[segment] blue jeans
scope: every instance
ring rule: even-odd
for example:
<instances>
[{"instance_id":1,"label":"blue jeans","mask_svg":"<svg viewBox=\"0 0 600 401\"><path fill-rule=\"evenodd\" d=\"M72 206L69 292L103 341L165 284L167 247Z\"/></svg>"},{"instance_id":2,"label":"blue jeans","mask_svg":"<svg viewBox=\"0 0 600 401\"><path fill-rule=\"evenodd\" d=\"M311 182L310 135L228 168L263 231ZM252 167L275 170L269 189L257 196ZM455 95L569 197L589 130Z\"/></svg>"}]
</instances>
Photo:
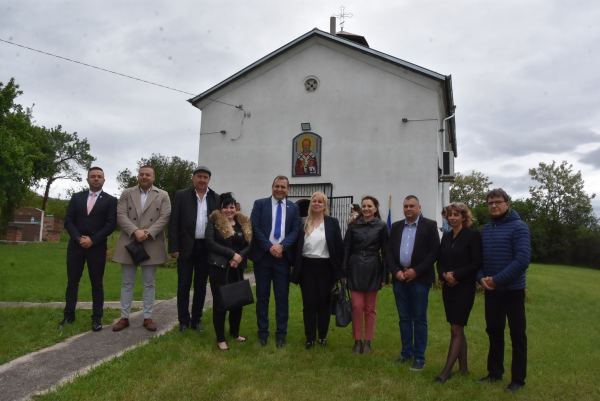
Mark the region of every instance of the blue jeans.
<instances>
[{"instance_id":1,"label":"blue jeans","mask_svg":"<svg viewBox=\"0 0 600 401\"><path fill-rule=\"evenodd\" d=\"M267 338L269 335L269 312L268 314L271 286L271 281L273 284L273 292L275 297L276 319L276 338L281 338L286 339L289 313L289 298L290 266L286 258L278 259L267 253L260 261L254 263L254 271L256 286L256 309L258 332L259 338Z\"/></svg>"},{"instance_id":2,"label":"blue jeans","mask_svg":"<svg viewBox=\"0 0 600 401\"><path fill-rule=\"evenodd\" d=\"M393 285L393 289L400 321L399 322L402 346L401 356L405 358L413 358L419 361L425 361L425 353L428 339L427 318L428 299L430 284L425 284L413 282L407 283L404 281L395 281Z\"/></svg>"}]
</instances>

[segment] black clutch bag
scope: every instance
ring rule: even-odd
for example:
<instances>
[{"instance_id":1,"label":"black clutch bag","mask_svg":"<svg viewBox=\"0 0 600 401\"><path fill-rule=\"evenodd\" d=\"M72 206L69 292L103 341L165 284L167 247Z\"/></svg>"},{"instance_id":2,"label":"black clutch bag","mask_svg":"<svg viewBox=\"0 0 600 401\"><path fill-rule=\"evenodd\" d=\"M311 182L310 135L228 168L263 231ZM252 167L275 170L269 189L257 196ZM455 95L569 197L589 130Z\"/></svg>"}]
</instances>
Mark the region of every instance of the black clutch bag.
<instances>
[{"instance_id":1,"label":"black clutch bag","mask_svg":"<svg viewBox=\"0 0 600 401\"><path fill-rule=\"evenodd\" d=\"M225 285L219 287L215 301L215 307L222 312L233 310L254 303L254 299L251 288L250 281L248 280L241 280L230 284L229 284L227 280ZM226 281L228 277L229 265L226 274Z\"/></svg>"},{"instance_id":2,"label":"black clutch bag","mask_svg":"<svg viewBox=\"0 0 600 401\"><path fill-rule=\"evenodd\" d=\"M142 262L150 258L150 257L145 250L142 243L135 240L133 242L124 246L129 253L132 259L135 266L138 266Z\"/></svg>"}]
</instances>

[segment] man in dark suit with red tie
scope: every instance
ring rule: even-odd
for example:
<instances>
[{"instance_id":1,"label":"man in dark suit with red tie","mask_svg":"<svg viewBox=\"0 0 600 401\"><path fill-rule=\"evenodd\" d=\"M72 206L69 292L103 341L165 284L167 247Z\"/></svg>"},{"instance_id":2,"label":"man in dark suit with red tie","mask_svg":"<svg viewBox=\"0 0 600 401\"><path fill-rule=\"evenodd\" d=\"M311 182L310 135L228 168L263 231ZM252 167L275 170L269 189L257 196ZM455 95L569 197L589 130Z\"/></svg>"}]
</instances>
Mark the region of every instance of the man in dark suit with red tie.
<instances>
[{"instance_id":1,"label":"man in dark suit with red tie","mask_svg":"<svg viewBox=\"0 0 600 401\"><path fill-rule=\"evenodd\" d=\"M101 319L103 315L104 292L103 287L103 277L105 268L107 247L107 237L115 230L117 214L117 199L101 190L105 181L103 169L93 166L88 172L87 181L89 185L89 190L74 194L70 200L65 218L64 225L70 237L67 249L67 270L68 282L66 292L66 304L64 310L64 320L60 323L59 328L74 322L78 293L79 282L86 262L91 283L93 304L92 327L93 332L102 330Z\"/></svg>"},{"instance_id":2,"label":"man in dark suit with red tie","mask_svg":"<svg viewBox=\"0 0 600 401\"><path fill-rule=\"evenodd\" d=\"M299 210L296 204L285 199L290 191L289 180L284 176L277 176L273 182L272 187L272 197L256 200L251 213L251 219L253 231L252 247L249 256L254 264L254 272L256 284L256 293L257 299L256 308L259 342L259 347L265 347L267 343L269 322L268 309L272 281L276 310L276 341L277 348L285 348L289 311L289 296L290 266L294 263L290 250L298 238L299 226Z\"/></svg>"}]
</instances>

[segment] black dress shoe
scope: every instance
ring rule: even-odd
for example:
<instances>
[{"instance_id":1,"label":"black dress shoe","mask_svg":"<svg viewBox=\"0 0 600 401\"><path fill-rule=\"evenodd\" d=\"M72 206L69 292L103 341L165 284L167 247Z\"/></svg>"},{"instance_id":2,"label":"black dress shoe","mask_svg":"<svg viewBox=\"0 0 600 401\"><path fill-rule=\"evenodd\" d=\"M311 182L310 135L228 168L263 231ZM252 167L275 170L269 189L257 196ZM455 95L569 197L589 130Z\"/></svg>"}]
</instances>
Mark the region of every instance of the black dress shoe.
<instances>
[{"instance_id":1,"label":"black dress shoe","mask_svg":"<svg viewBox=\"0 0 600 401\"><path fill-rule=\"evenodd\" d=\"M101 331L102 329L102 327L101 320L95 320L95 318L92 322L92 331L97 332Z\"/></svg>"},{"instance_id":2,"label":"black dress shoe","mask_svg":"<svg viewBox=\"0 0 600 401\"><path fill-rule=\"evenodd\" d=\"M70 317L64 317L63 321L62 321L58 327L60 329L69 324L71 324L73 323L75 319Z\"/></svg>"},{"instance_id":3,"label":"black dress shoe","mask_svg":"<svg viewBox=\"0 0 600 401\"><path fill-rule=\"evenodd\" d=\"M264 338L259 338L258 346L259 345L261 347L266 347L267 345L267 339L266 337Z\"/></svg>"},{"instance_id":4,"label":"black dress shoe","mask_svg":"<svg viewBox=\"0 0 600 401\"><path fill-rule=\"evenodd\" d=\"M393 362L395 363L393 364L403 364L411 361L412 359L413 358L409 358L403 357L402 356Z\"/></svg>"},{"instance_id":5,"label":"black dress shoe","mask_svg":"<svg viewBox=\"0 0 600 401\"><path fill-rule=\"evenodd\" d=\"M192 323L190 327L191 327L191 329L201 333L205 332L200 322L197 323Z\"/></svg>"},{"instance_id":6,"label":"black dress shoe","mask_svg":"<svg viewBox=\"0 0 600 401\"><path fill-rule=\"evenodd\" d=\"M179 333L182 333L189 329L189 324L187 323L180 323Z\"/></svg>"},{"instance_id":7,"label":"black dress shoe","mask_svg":"<svg viewBox=\"0 0 600 401\"><path fill-rule=\"evenodd\" d=\"M524 387L524 383L523 385L513 382L511 382L506 389L505 392L509 393L513 393L518 391L522 389Z\"/></svg>"},{"instance_id":8,"label":"black dress shoe","mask_svg":"<svg viewBox=\"0 0 600 401\"><path fill-rule=\"evenodd\" d=\"M314 347L315 344L314 341L307 341L305 344L305 349L308 350Z\"/></svg>"},{"instance_id":9,"label":"black dress shoe","mask_svg":"<svg viewBox=\"0 0 600 401\"><path fill-rule=\"evenodd\" d=\"M285 338L278 338L277 341L277 345L276 343L277 348L285 348L286 346L286 342Z\"/></svg>"},{"instance_id":10,"label":"black dress shoe","mask_svg":"<svg viewBox=\"0 0 600 401\"><path fill-rule=\"evenodd\" d=\"M502 381L502 378L499 378L491 376L488 375L488 376L476 381L476 383L491 383L495 382Z\"/></svg>"}]
</instances>

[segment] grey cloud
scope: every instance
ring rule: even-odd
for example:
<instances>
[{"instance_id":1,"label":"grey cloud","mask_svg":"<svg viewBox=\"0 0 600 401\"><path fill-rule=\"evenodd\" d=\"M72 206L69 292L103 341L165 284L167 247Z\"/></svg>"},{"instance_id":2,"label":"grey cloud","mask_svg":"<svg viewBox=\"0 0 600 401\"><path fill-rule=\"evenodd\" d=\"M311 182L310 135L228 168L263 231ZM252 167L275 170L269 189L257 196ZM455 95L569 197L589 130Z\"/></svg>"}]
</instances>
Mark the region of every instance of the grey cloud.
<instances>
[{"instance_id":1,"label":"grey cloud","mask_svg":"<svg viewBox=\"0 0 600 401\"><path fill-rule=\"evenodd\" d=\"M600 168L600 147L596 149L586 153L579 159L580 162L592 165L597 168Z\"/></svg>"}]
</instances>

